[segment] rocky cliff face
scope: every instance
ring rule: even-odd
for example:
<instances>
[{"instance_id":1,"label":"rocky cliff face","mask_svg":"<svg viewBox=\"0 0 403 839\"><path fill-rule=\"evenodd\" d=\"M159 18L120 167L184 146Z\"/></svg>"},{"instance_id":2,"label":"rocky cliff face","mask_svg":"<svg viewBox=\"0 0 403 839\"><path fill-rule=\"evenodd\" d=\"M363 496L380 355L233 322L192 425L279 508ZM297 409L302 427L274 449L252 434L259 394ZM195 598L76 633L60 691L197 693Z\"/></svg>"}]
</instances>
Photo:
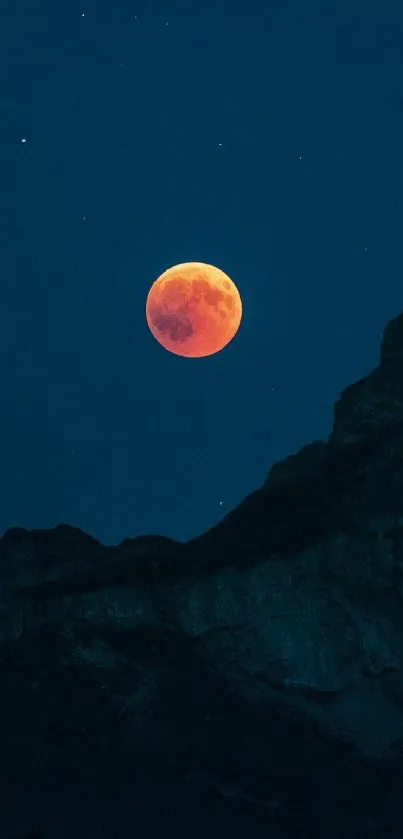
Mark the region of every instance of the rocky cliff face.
<instances>
[{"instance_id":1,"label":"rocky cliff face","mask_svg":"<svg viewBox=\"0 0 403 839\"><path fill-rule=\"evenodd\" d=\"M142 537L108 549L84 533L64 525L48 531L9 530L0 542L0 647L2 712L0 720L2 788L1 837L33 827L49 830L49 839L149 837L163 830L182 830L188 836L268 836L272 839L402 837L403 782L403 314L390 323L384 333L379 367L343 392L335 407L334 426L327 442L316 442L272 468L264 485L209 532L184 545L160 537Z\"/></svg>"}]
</instances>

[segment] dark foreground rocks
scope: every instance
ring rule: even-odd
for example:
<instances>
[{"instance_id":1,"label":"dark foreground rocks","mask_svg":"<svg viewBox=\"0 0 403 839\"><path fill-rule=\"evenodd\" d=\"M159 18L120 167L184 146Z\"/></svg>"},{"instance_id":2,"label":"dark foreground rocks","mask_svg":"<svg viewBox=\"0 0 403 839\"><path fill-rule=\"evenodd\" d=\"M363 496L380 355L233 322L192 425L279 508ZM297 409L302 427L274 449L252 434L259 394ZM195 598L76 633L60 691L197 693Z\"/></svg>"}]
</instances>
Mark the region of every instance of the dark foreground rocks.
<instances>
[{"instance_id":1,"label":"dark foreground rocks","mask_svg":"<svg viewBox=\"0 0 403 839\"><path fill-rule=\"evenodd\" d=\"M327 441L314 443L272 468L264 485L209 532L183 545L161 537L141 537L108 549L86 534L64 525L48 531L9 530L0 541L0 838L9 839L144 839L171 832L172 836L290 839L366 839L403 839L403 315L388 324L382 343L380 364L371 374L345 390L335 407L334 427Z\"/></svg>"}]
</instances>

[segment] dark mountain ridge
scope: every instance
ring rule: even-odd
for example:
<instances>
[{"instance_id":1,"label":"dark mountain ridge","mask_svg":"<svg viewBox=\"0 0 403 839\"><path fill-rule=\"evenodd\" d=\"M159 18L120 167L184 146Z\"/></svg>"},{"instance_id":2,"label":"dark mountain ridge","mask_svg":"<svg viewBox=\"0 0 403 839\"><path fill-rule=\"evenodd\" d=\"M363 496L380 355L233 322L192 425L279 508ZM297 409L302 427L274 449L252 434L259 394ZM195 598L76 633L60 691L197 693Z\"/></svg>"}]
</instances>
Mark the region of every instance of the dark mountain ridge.
<instances>
[{"instance_id":1,"label":"dark mountain ridge","mask_svg":"<svg viewBox=\"0 0 403 839\"><path fill-rule=\"evenodd\" d=\"M334 410L334 425L327 441L314 442L271 469L264 484L208 532L186 543L149 535L109 547L65 524L48 531L9 530L0 541L0 672L3 714L0 721L2 786L0 816L1 837L37 828L49 832L49 839L154 836L163 829L182 830L190 836L268 836L272 839L352 837L400 837L403 802L403 318L402 314L385 328L378 368L343 392Z\"/></svg>"}]
</instances>

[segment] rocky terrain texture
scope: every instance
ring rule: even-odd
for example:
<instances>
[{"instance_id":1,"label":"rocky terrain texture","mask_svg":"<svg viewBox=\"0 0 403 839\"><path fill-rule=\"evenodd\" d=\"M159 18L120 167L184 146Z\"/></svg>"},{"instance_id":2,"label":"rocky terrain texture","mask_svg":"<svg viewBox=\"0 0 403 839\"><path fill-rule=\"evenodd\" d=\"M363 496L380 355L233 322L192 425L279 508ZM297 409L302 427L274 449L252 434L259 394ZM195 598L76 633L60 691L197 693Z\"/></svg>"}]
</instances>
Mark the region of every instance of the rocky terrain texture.
<instances>
[{"instance_id":1,"label":"rocky terrain texture","mask_svg":"<svg viewBox=\"0 0 403 839\"><path fill-rule=\"evenodd\" d=\"M403 323L402 314L385 328L378 367L343 392L334 409L334 426L327 441L315 442L271 469L263 486L207 533L185 544L154 536L126 540L117 547L104 547L91 537L65 524L50 530L10 529L0 541L0 677L1 681L0 750L0 837L6 839L43 835L44 839L144 839L170 832L173 836L290 839L365 839L403 839Z\"/></svg>"}]
</instances>

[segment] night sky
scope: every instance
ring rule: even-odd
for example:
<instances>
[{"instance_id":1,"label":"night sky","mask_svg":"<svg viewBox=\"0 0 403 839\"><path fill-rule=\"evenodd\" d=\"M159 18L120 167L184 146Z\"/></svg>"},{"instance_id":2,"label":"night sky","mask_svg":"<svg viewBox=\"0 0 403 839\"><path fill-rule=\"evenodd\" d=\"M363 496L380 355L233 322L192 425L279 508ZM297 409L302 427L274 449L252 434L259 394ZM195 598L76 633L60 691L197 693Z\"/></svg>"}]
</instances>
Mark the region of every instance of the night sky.
<instances>
[{"instance_id":1,"label":"night sky","mask_svg":"<svg viewBox=\"0 0 403 839\"><path fill-rule=\"evenodd\" d=\"M210 527L265 479L271 464L330 431L333 405L343 387L367 373L377 363L381 331L403 308L403 5L396 3L224 0L3 0L0 12L1 127L0 440L0 531L16 526L41 528L69 522L108 544L149 532L186 540ZM243 300L243 320L237 336L221 353L202 359L181 358L164 350L152 337L145 320L145 300L152 282L170 265L193 260L217 264L236 282Z\"/></svg>"}]
</instances>

